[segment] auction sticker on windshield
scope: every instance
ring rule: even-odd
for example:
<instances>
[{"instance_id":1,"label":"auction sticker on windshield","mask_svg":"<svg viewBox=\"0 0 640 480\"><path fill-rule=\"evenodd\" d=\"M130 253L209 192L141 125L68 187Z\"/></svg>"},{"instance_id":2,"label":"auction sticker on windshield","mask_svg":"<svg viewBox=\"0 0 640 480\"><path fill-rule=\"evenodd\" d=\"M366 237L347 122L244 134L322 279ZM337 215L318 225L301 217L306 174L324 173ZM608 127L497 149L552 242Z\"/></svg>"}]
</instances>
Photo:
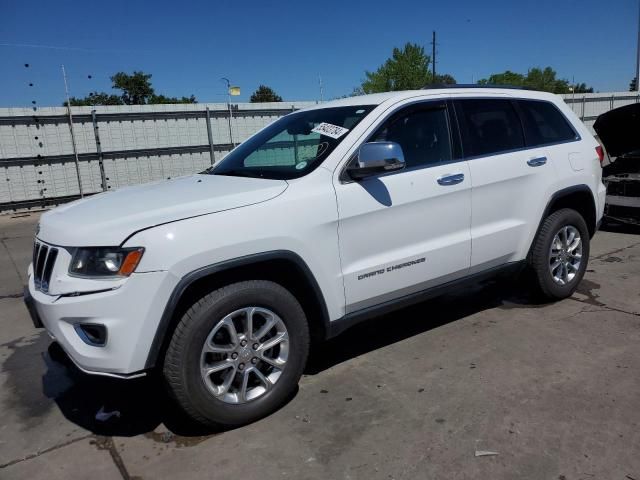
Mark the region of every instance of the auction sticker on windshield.
<instances>
[{"instance_id":1,"label":"auction sticker on windshield","mask_svg":"<svg viewBox=\"0 0 640 480\"><path fill-rule=\"evenodd\" d=\"M328 123L322 122L310 131L323 135L328 136L335 139L338 139L349 131L349 129Z\"/></svg>"}]
</instances>

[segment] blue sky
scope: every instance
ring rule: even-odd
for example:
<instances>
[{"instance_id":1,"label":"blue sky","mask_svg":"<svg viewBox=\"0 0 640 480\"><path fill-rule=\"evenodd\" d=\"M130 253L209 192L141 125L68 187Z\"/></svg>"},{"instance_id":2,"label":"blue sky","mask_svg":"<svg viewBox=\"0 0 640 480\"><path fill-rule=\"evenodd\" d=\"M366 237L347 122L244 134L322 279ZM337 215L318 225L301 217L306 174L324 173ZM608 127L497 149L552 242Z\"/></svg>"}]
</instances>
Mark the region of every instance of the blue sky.
<instances>
[{"instance_id":1,"label":"blue sky","mask_svg":"<svg viewBox=\"0 0 640 480\"><path fill-rule=\"evenodd\" d=\"M393 47L414 41L430 49L431 31L438 31L438 71L452 73L459 83L467 83L505 69L523 71L532 66L553 66L562 77L586 83L601 91L626 90L634 72L639 0L594 0L482 1L461 0L450 2L368 0L364 2L332 1L188 1L82 0L0 0L0 44L44 45L62 48L35 48L0 45L0 106L60 105L64 98L60 64L67 66L72 95L83 96L92 91L111 91L109 76L118 71L142 70L152 74L155 92L175 96L195 94L199 101L225 101L225 87L219 78L224 76L243 89L238 101L245 101L260 82L269 85L287 100L314 100L318 98L318 73L322 76L326 99L350 93L363 79L365 70L374 70L388 57Z\"/></svg>"}]
</instances>

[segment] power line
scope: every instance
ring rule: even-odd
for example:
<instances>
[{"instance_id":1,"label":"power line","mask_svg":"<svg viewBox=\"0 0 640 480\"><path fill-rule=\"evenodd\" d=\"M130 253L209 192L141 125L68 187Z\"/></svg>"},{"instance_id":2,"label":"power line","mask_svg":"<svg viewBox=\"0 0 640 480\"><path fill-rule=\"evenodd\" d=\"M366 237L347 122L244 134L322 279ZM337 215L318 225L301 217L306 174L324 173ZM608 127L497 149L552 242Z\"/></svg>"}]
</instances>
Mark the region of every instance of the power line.
<instances>
[{"instance_id":1,"label":"power line","mask_svg":"<svg viewBox=\"0 0 640 480\"><path fill-rule=\"evenodd\" d=\"M144 50L116 49L95 49L78 47L74 47L51 45L34 44L12 43L0 43L0 47L25 48L36 48L54 50L70 51L89 52L87 53L96 52L149 52L149 50Z\"/></svg>"}]
</instances>

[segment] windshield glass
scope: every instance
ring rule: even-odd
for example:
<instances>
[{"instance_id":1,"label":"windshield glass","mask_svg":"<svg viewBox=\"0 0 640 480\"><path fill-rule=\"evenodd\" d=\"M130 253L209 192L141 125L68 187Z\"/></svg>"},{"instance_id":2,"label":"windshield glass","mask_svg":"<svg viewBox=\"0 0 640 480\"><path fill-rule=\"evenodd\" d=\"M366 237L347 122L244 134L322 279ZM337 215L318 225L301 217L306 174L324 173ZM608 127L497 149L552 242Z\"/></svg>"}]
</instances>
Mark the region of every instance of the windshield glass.
<instances>
[{"instance_id":1,"label":"windshield glass","mask_svg":"<svg viewBox=\"0 0 640 480\"><path fill-rule=\"evenodd\" d=\"M355 126L373 109L376 105L356 106L317 109L292 113L281 118L231 151L219 164L210 168L202 173L219 175L242 176L272 179L289 179L301 177L319 166Z\"/></svg>"}]
</instances>

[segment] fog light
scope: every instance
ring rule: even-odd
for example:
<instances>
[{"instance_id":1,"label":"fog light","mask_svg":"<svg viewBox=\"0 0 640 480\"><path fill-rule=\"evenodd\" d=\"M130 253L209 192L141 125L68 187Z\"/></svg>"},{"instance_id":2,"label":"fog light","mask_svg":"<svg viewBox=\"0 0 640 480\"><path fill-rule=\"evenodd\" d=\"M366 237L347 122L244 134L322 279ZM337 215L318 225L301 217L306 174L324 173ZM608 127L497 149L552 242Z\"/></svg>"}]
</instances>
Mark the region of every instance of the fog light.
<instances>
[{"instance_id":1,"label":"fog light","mask_svg":"<svg viewBox=\"0 0 640 480\"><path fill-rule=\"evenodd\" d=\"M107 330L105 326L100 324L76 324L74 327L80 338L88 345L100 347L105 346L107 341Z\"/></svg>"}]
</instances>

